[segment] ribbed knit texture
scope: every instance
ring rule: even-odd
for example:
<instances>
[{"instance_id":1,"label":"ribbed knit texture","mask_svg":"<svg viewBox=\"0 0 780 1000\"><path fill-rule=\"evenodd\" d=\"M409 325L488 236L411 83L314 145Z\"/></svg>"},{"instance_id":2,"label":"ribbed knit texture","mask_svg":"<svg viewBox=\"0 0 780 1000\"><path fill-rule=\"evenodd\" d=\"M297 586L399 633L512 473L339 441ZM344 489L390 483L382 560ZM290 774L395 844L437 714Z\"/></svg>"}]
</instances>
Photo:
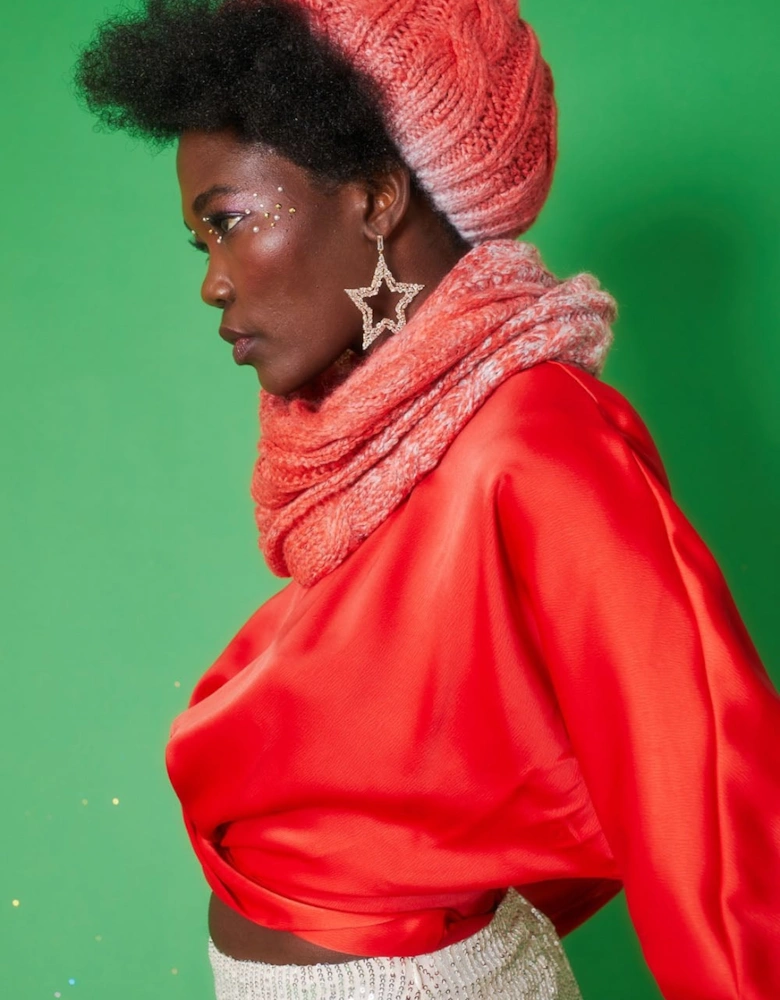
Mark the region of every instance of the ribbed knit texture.
<instances>
[{"instance_id":1,"label":"ribbed knit texture","mask_svg":"<svg viewBox=\"0 0 780 1000\"><path fill-rule=\"evenodd\" d=\"M600 374L613 338L610 325L618 315L615 302L593 275L582 273L562 282L544 267L537 249L529 243L497 239L474 248L454 266L415 314L412 320L399 332L362 359L350 352L303 391L283 397L260 391L261 438L252 484L261 546L271 571L309 586L339 565L408 495L414 486L438 464L452 440L497 386L515 372L549 359L575 363L593 374Z\"/></svg>"},{"instance_id":2,"label":"ribbed knit texture","mask_svg":"<svg viewBox=\"0 0 780 1000\"><path fill-rule=\"evenodd\" d=\"M434 202L468 242L475 243L498 237L515 237L529 228L540 212L551 186L557 151L557 115L552 74L541 54L538 38L528 24L519 17L517 0L294 0L309 12L312 24L379 85L389 129L404 158Z\"/></svg>"}]
</instances>

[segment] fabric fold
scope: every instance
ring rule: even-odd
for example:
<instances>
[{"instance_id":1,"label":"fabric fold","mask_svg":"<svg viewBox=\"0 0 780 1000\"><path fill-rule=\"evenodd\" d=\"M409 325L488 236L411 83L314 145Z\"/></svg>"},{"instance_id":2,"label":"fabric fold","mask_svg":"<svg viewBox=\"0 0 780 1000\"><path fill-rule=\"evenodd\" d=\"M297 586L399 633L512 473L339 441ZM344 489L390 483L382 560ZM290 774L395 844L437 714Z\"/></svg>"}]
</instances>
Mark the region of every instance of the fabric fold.
<instances>
[{"instance_id":1,"label":"fabric fold","mask_svg":"<svg viewBox=\"0 0 780 1000\"><path fill-rule=\"evenodd\" d=\"M667 1000L767 1000L780 995L780 963L776 946L780 869L780 703L711 552L674 500L658 449L639 415L618 391L571 363L543 362L506 379L471 418L436 467L342 564L309 588L292 580L250 619L202 678L172 732L167 761L195 849L214 892L253 921L353 955L412 955L441 948L490 919L498 890L511 885L552 920L559 935L568 933L602 907L622 887L648 965Z\"/></svg>"},{"instance_id":2,"label":"fabric fold","mask_svg":"<svg viewBox=\"0 0 780 1000\"><path fill-rule=\"evenodd\" d=\"M261 438L252 483L261 548L272 572L310 586L341 563L409 494L412 488L437 465L450 443L497 386L514 373L545 360L568 361L595 375L600 374L613 340L611 325L618 315L615 301L589 273L560 280L544 267L537 248L527 242L495 240L480 245L461 258L404 328L367 357L342 357L320 382L286 398L260 392Z\"/></svg>"}]
</instances>

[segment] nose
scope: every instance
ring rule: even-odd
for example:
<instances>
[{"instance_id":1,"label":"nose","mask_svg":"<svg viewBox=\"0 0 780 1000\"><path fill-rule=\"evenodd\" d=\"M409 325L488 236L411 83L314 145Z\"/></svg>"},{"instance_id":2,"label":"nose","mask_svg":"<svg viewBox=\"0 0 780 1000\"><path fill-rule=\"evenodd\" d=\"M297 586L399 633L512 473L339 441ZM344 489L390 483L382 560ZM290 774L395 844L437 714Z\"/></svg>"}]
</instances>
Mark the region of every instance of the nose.
<instances>
[{"instance_id":1,"label":"nose","mask_svg":"<svg viewBox=\"0 0 780 1000\"><path fill-rule=\"evenodd\" d=\"M223 309L231 302L234 296L234 290L231 282L224 270L218 267L212 256L209 260L207 272L201 287L201 298L208 305Z\"/></svg>"}]
</instances>

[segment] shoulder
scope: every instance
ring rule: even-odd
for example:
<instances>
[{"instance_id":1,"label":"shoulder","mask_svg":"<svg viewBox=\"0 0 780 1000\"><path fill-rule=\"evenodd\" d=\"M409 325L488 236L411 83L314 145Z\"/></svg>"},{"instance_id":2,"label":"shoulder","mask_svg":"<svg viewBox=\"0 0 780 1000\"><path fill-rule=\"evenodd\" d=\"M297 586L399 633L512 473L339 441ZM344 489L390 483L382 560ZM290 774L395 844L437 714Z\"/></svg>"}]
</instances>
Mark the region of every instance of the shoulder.
<instances>
[{"instance_id":1,"label":"shoulder","mask_svg":"<svg viewBox=\"0 0 780 1000\"><path fill-rule=\"evenodd\" d=\"M668 482L661 458L646 424L632 405L617 389L573 364L547 361L512 375L489 397L456 438L447 457L448 464L481 479L502 479L513 472L527 472L553 466L560 470L576 467L585 476L605 460L609 463L622 456L637 455L668 489Z\"/></svg>"}]
</instances>

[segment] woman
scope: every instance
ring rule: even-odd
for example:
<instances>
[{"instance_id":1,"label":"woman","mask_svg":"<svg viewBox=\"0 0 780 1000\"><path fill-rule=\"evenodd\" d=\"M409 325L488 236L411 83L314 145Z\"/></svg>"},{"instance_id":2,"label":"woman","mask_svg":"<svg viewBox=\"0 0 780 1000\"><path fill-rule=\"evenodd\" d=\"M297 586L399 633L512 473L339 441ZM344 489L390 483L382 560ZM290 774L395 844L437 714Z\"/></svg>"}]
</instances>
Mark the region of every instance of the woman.
<instances>
[{"instance_id":1,"label":"woman","mask_svg":"<svg viewBox=\"0 0 780 1000\"><path fill-rule=\"evenodd\" d=\"M713 557L672 498L662 461L642 420L621 394L598 379L611 343L616 304L587 273L562 282L545 269L534 246L513 239L531 226L548 195L557 152L553 81L534 34L508 0L147 0L142 12L107 22L80 58L78 85L101 121L154 141L175 141L185 225L208 258L202 298L221 311L221 332L238 364L255 368L261 387L261 440L253 484L261 546L273 572L293 579L248 621L201 680L173 728L166 761L195 850L212 890L209 946L218 998L332 997L571 998L580 994L559 942L623 888L648 963L668 1000L780 997L780 961L775 945L780 886L778 814L780 704Z\"/></svg>"}]
</instances>

